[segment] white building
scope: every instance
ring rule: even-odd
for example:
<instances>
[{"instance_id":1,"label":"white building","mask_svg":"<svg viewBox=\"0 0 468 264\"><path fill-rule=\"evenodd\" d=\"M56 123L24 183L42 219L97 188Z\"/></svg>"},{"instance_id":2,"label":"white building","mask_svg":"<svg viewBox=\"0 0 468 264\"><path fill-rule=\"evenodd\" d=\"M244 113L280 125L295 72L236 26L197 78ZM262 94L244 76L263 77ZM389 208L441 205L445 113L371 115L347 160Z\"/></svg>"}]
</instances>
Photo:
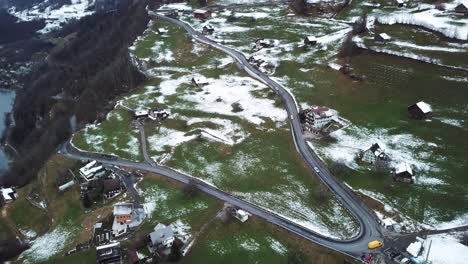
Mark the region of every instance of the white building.
<instances>
[{"instance_id":1,"label":"white building","mask_svg":"<svg viewBox=\"0 0 468 264\"><path fill-rule=\"evenodd\" d=\"M330 109L325 107L314 106L310 109L305 111L305 128L310 131L317 131L321 129L328 124L335 118L336 114L336 112Z\"/></svg>"},{"instance_id":2,"label":"white building","mask_svg":"<svg viewBox=\"0 0 468 264\"><path fill-rule=\"evenodd\" d=\"M167 226L163 224L159 223L155 227L153 232L149 234L150 243L150 249L153 251L157 250L161 250L163 251L171 248L175 239L174 232L172 226Z\"/></svg>"},{"instance_id":3,"label":"white building","mask_svg":"<svg viewBox=\"0 0 468 264\"><path fill-rule=\"evenodd\" d=\"M376 35L374 39L377 41L384 42L386 42L391 41L391 37L387 34L385 33L381 33L377 35Z\"/></svg>"},{"instance_id":4,"label":"white building","mask_svg":"<svg viewBox=\"0 0 468 264\"><path fill-rule=\"evenodd\" d=\"M167 33L169 31L165 28L158 28L157 30L158 34L162 35L163 34Z\"/></svg>"},{"instance_id":5,"label":"white building","mask_svg":"<svg viewBox=\"0 0 468 264\"><path fill-rule=\"evenodd\" d=\"M366 150L363 151L361 159L366 162L373 164L374 164L379 160L380 160L384 161L388 159L388 157L378 143L376 143Z\"/></svg>"},{"instance_id":6,"label":"white building","mask_svg":"<svg viewBox=\"0 0 468 264\"><path fill-rule=\"evenodd\" d=\"M395 168L395 180L397 180L405 182L413 183L415 179L413 170L410 165L409 165L406 163L399 163Z\"/></svg>"},{"instance_id":7,"label":"white building","mask_svg":"<svg viewBox=\"0 0 468 264\"><path fill-rule=\"evenodd\" d=\"M233 216L243 223L244 222L246 222L248 220L249 214L245 211L241 209L234 209L232 212Z\"/></svg>"},{"instance_id":8,"label":"white building","mask_svg":"<svg viewBox=\"0 0 468 264\"><path fill-rule=\"evenodd\" d=\"M9 203L15 201L18 197L18 196L17 192L15 188L2 188L0 189L2 197L2 198L5 203Z\"/></svg>"},{"instance_id":9,"label":"white building","mask_svg":"<svg viewBox=\"0 0 468 264\"><path fill-rule=\"evenodd\" d=\"M143 118L148 116L149 115L149 111L147 110L137 110L136 112L135 110L134 116L135 114L135 118Z\"/></svg>"},{"instance_id":10,"label":"white building","mask_svg":"<svg viewBox=\"0 0 468 264\"><path fill-rule=\"evenodd\" d=\"M135 208L132 203L118 203L114 205L113 211L114 219L112 227L112 233L114 237L120 236L126 233L130 229L136 228L138 226L142 223L146 216L144 208Z\"/></svg>"},{"instance_id":11,"label":"white building","mask_svg":"<svg viewBox=\"0 0 468 264\"><path fill-rule=\"evenodd\" d=\"M94 179L104 174L104 167L96 162L95 160L90 162L79 170L81 176L87 181L93 180Z\"/></svg>"},{"instance_id":12,"label":"white building","mask_svg":"<svg viewBox=\"0 0 468 264\"><path fill-rule=\"evenodd\" d=\"M201 76L195 76L192 78L192 82L197 86L199 87L209 84L208 79L206 77L199 75Z\"/></svg>"}]
</instances>

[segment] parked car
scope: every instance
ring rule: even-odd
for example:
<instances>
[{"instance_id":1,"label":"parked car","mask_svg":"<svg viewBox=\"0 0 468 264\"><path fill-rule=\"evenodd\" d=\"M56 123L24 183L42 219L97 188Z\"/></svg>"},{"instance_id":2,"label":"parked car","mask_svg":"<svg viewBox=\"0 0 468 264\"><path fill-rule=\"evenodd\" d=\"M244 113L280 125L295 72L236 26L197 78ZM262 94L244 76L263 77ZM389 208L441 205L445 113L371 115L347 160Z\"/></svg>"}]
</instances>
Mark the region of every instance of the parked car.
<instances>
[{"instance_id":1,"label":"parked car","mask_svg":"<svg viewBox=\"0 0 468 264\"><path fill-rule=\"evenodd\" d=\"M375 249L381 247L383 245L381 241L375 240L368 243L368 248L371 249Z\"/></svg>"},{"instance_id":2,"label":"parked car","mask_svg":"<svg viewBox=\"0 0 468 264\"><path fill-rule=\"evenodd\" d=\"M410 264L411 262L411 260L407 258L403 258L400 262L400 264Z\"/></svg>"},{"instance_id":3,"label":"parked car","mask_svg":"<svg viewBox=\"0 0 468 264\"><path fill-rule=\"evenodd\" d=\"M319 168L315 166L314 169L318 174L320 171L321 170L317 169Z\"/></svg>"},{"instance_id":4,"label":"parked car","mask_svg":"<svg viewBox=\"0 0 468 264\"><path fill-rule=\"evenodd\" d=\"M364 262L367 264L371 263L372 259L372 256L373 255L369 254L364 258Z\"/></svg>"}]
</instances>

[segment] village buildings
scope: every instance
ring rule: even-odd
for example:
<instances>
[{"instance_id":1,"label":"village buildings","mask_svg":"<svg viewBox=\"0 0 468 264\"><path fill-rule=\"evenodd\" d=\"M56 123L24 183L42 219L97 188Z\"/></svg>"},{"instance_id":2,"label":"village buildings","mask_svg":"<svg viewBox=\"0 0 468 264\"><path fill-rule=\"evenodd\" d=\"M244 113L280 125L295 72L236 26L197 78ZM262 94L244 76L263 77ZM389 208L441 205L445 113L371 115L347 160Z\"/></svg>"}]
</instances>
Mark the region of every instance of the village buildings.
<instances>
[{"instance_id":1,"label":"village buildings","mask_svg":"<svg viewBox=\"0 0 468 264\"><path fill-rule=\"evenodd\" d=\"M112 233L114 237L118 237L124 235L130 230L135 228L142 223L146 216L144 208L140 207L136 207L131 203L118 203L114 204L113 213L114 218L112 226Z\"/></svg>"},{"instance_id":2,"label":"village buildings","mask_svg":"<svg viewBox=\"0 0 468 264\"><path fill-rule=\"evenodd\" d=\"M103 181L103 190L102 192L105 199L110 199L115 197L121 193L125 189L120 180L118 179L106 179L104 180Z\"/></svg>"},{"instance_id":3,"label":"village buildings","mask_svg":"<svg viewBox=\"0 0 468 264\"><path fill-rule=\"evenodd\" d=\"M313 132L317 132L332 122L336 115L336 112L329 109L330 108L318 106L314 106L304 111L305 119L304 127L308 130Z\"/></svg>"},{"instance_id":4,"label":"village buildings","mask_svg":"<svg viewBox=\"0 0 468 264\"><path fill-rule=\"evenodd\" d=\"M412 170L411 166L406 163L399 163L394 170L394 174L393 176L394 180L409 183L414 183L415 178L414 175L413 168Z\"/></svg>"},{"instance_id":5,"label":"village buildings","mask_svg":"<svg viewBox=\"0 0 468 264\"><path fill-rule=\"evenodd\" d=\"M8 188L0 188L1 195L0 198L0 206L4 204L13 202L14 201L18 198L18 195L16 189L12 187Z\"/></svg>"},{"instance_id":6,"label":"village buildings","mask_svg":"<svg viewBox=\"0 0 468 264\"><path fill-rule=\"evenodd\" d=\"M99 222L100 223L96 223L93 227L93 238L92 240L95 246L96 245L97 246L109 243L111 241L112 235L112 231L108 229L106 229L103 225L103 223Z\"/></svg>"},{"instance_id":7,"label":"village buildings","mask_svg":"<svg viewBox=\"0 0 468 264\"><path fill-rule=\"evenodd\" d=\"M123 259L122 252L120 245L120 242L117 242L113 243L96 247L96 251L97 263L102 264L117 264L122 263Z\"/></svg>"},{"instance_id":8,"label":"village buildings","mask_svg":"<svg viewBox=\"0 0 468 264\"><path fill-rule=\"evenodd\" d=\"M205 85L209 84L209 82L207 78L203 76L199 75L197 76L193 76L192 78L192 82L195 86L200 87L204 86Z\"/></svg>"},{"instance_id":9,"label":"village buildings","mask_svg":"<svg viewBox=\"0 0 468 264\"><path fill-rule=\"evenodd\" d=\"M372 146L365 150L360 153L359 155L362 161L372 164L377 165L385 165L388 163L389 159L384 150L378 143L374 143Z\"/></svg>"},{"instance_id":10,"label":"village buildings","mask_svg":"<svg viewBox=\"0 0 468 264\"><path fill-rule=\"evenodd\" d=\"M461 3L454 8L454 12L457 14L461 15L468 16L468 2L464 3Z\"/></svg>"},{"instance_id":11,"label":"village buildings","mask_svg":"<svg viewBox=\"0 0 468 264\"><path fill-rule=\"evenodd\" d=\"M254 46L254 50L258 51L264 48L269 48L274 47L274 43L273 40L260 38L256 40Z\"/></svg>"},{"instance_id":12,"label":"village buildings","mask_svg":"<svg viewBox=\"0 0 468 264\"><path fill-rule=\"evenodd\" d=\"M202 9L198 9L194 11L193 14L195 18L204 20L210 18L211 16L211 11Z\"/></svg>"},{"instance_id":13,"label":"village buildings","mask_svg":"<svg viewBox=\"0 0 468 264\"><path fill-rule=\"evenodd\" d=\"M161 121L166 119L169 117L170 113L169 111L163 109L155 108L157 109L144 110L140 110L134 111L134 118L138 120L138 119L142 119L149 118L150 120L157 121Z\"/></svg>"},{"instance_id":14,"label":"village buildings","mask_svg":"<svg viewBox=\"0 0 468 264\"><path fill-rule=\"evenodd\" d=\"M101 176L105 173L105 170L103 166L96 161L92 161L87 164L79 170L80 174L83 178L84 180L89 181L93 180Z\"/></svg>"},{"instance_id":15,"label":"village buildings","mask_svg":"<svg viewBox=\"0 0 468 264\"><path fill-rule=\"evenodd\" d=\"M157 30L158 34L162 35L168 32L168 29L164 28L158 28Z\"/></svg>"},{"instance_id":16,"label":"village buildings","mask_svg":"<svg viewBox=\"0 0 468 264\"><path fill-rule=\"evenodd\" d=\"M375 34L374 40L380 42L385 43L391 41L391 37L387 34L385 33L381 33L376 35Z\"/></svg>"},{"instance_id":17,"label":"village buildings","mask_svg":"<svg viewBox=\"0 0 468 264\"><path fill-rule=\"evenodd\" d=\"M205 25L204 27L203 25L202 33L207 35L209 34L213 34L214 32L214 27L210 25Z\"/></svg>"},{"instance_id":18,"label":"village buildings","mask_svg":"<svg viewBox=\"0 0 468 264\"><path fill-rule=\"evenodd\" d=\"M241 222L243 223L247 221L249 217L249 213L241 209L231 208L231 210L230 210L232 215Z\"/></svg>"},{"instance_id":19,"label":"village buildings","mask_svg":"<svg viewBox=\"0 0 468 264\"><path fill-rule=\"evenodd\" d=\"M427 119L432 117L432 107L428 104L422 101L418 102L418 103L408 106L408 112L410 117L416 119Z\"/></svg>"},{"instance_id":20,"label":"village buildings","mask_svg":"<svg viewBox=\"0 0 468 264\"><path fill-rule=\"evenodd\" d=\"M317 44L317 38L314 36L307 36L304 40L304 44L307 45L313 45Z\"/></svg>"},{"instance_id":21,"label":"village buildings","mask_svg":"<svg viewBox=\"0 0 468 264\"><path fill-rule=\"evenodd\" d=\"M154 231L150 233L148 237L149 241L148 246L149 251L155 254L162 254L166 255L169 254L171 248L175 240L174 231L172 226L167 226L160 223L155 226Z\"/></svg>"}]
</instances>

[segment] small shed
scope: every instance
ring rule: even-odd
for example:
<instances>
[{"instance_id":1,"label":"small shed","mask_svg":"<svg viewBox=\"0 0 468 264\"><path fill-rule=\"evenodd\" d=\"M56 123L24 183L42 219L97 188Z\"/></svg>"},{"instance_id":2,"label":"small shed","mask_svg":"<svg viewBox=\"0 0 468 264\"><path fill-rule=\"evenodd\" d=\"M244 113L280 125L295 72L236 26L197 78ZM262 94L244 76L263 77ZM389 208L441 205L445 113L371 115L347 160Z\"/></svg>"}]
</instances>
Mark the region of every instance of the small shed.
<instances>
[{"instance_id":1,"label":"small shed","mask_svg":"<svg viewBox=\"0 0 468 264\"><path fill-rule=\"evenodd\" d=\"M149 112L147 111L149 110L138 110L134 112L135 119L136 118L143 118L148 117Z\"/></svg>"},{"instance_id":2,"label":"small shed","mask_svg":"<svg viewBox=\"0 0 468 264\"><path fill-rule=\"evenodd\" d=\"M157 30L158 34L162 35L168 32L169 31L165 28L158 28Z\"/></svg>"},{"instance_id":3,"label":"small shed","mask_svg":"<svg viewBox=\"0 0 468 264\"><path fill-rule=\"evenodd\" d=\"M192 83L199 87L206 85L209 83L207 78L203 76L194 76L192 79Z\"/></svg>"},{"instance_id":4,"label":"small shed","mask_svg":"<svg viewBox=\"0 0 468 264\"><path fill-rule=\"evenodd\" d=\"M391 41L391 37L388 34L384 33L379 33L381 34L377 34L374 38L375 41L377 41L385 43Z\"/></svg>"},{"instance_id":5,"label":"small shed","mask_svg":"<svg viewBox=\"0 0 468 264\"><path fill-rule=\"evenodd\" d=\"M466 16L468 16L468 4L466 3L461 3L454 8L455 13L460 14Z\"/></svg>"},{"instance_id":6,"label":"small shed","mask_svg":"<svg viewBox=\"0 0 468 264\"><path fill-rule=\"evenodd\" d=\"M208 18L211 17L211 11L202 9L198 9L193 12L194 17L198 19L202 19L203 20Z\"/></svg>"},{"instance_id":7,"label":"small shed","mask_svg":"<svg viewBox=\"0 0 468 264\"><path fill-rule=\"evenodd\" d=\"M202 33L205 34L212 34L214 31L214 27L210 25L205 25L202 30Z\"/></svg>"},{"instance_id":8,"label":"small shed","mask_svg":"<svg viewBox=\"0 0 468 264\"><path fill-rule=\"evenodd\" d=\"M414 172L410 165L409 165L406 163L399 163L395 168L394 180L401 181L410 183L414 183Z\"/></svg>"},{"instance_id":9,"label":"small shed","mask_svg":"<svg viewBox=\"0 0 468 264\"><path fill-rule=\"evenodd\" d=\"M405 3L405 1L403 0L396 0L395 3L398 7L404 7Z\"/></svg>"},{"instance_id":10,"label":"small shed","mask_svg":"<svg viewBox=\"0 0 468 264\"><path fill-rule=\"evenodd\" d=\"M423 101L418 102L418 103L408 106L408 113L411 118L418 119L427 119L432 117L432 107L428 104Z\"/></svg>"},{"instance_id":11,"label":"small shed","mask_svg":"<svg viewBox=\"0 0 468 264\"><path fill-rule=\"evenodd\" d=\"M307 45L313 45L317 44L317 38L314 36L307 36L304 40L304 44Z\"/></svg>"}]
</instances>

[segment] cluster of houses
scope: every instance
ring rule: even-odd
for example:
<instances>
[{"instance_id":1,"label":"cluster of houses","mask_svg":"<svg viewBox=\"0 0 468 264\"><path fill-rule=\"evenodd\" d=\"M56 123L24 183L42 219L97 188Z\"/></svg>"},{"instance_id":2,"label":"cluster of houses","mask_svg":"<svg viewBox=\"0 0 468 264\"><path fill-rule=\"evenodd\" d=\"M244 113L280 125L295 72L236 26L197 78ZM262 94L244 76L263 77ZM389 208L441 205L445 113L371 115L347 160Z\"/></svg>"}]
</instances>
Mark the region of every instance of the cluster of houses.
<instances>
[{"instance_id":1,"label":"cluster of houses","mask_svg":"<svg viewBox=\"0 0 468 264\"><path fill-rule=\"evenodd\" d=\"M0 207L4 205L5 204L10 203L14 201L18 198L18 195L16 189L12 187L8 188L6 188L0 187Z\"/></svg>"},{"instance_id":2,"label":"cluster of houses","mask_svg":"<svg viewBox=\"0 0 468 264\"><path fill-rule=\"evenodd\" d=\"M386 169L391 159L385 152L385 151L378 143L374 143L373 145L366 149L359 152L358 157L361 161L374 165L378 168ZM403 162L398 164L392 169L393 175L394 180L409 183L414 183L415 175L413 167L409 164ZM408 113L411 118L418 119L427 119L432 117L432 107L428 104L422 101L421 101L412 105L408 106Z\"/></svg>"},{"instance_id":3,"label":"cluster of houses","mask_svg":"<svg viewBox=\"0 0 468 264\"><path fill-rule=\"evenodd\" d=\"M107 200L111 199L117 196L126 190L122 183L120 179L110 170L106 168L101 164L95 160L86 164L84 167L80 168L79 172L82 179L80 182L80 191L83 202L87 201L89 206L93 203L102 199Z\"/></svg>"},{"instance_id":4,"label":"cluster of houses","mask_svg":"<svg viewBox=\"0 0 468 264\"><path fill-rule=\"evenodd\" d=\"M358 157L361 161L370 164L379 168L384 169L388 168L388 166L391 160L390 156L388 156L382 146L378 143L374 143L368 148L359 152ZM412 166L404 162L403 162L396 165L396 167L392 169L392 175L394 180L403 182L408 183L414 183L415 175Z\"/></svg>"},{"instance_id":5,"label":"cluster of houses","mask_svg":"<svg viewBox=\"0 0 468 264\"><path fill-rule=\"evenodd\" d=\"M133 203L122 203L124 202L114 204L113 209L113 213L111 221L96 223L93 228L92 244L96 247L96 257L98 263L122 263L123 257L123 252L121 248L120 242L115 240L127 233L130 230L134 230L142 223L146 216L143 208L135 207Z\"/></svg>"}]
</instances>

